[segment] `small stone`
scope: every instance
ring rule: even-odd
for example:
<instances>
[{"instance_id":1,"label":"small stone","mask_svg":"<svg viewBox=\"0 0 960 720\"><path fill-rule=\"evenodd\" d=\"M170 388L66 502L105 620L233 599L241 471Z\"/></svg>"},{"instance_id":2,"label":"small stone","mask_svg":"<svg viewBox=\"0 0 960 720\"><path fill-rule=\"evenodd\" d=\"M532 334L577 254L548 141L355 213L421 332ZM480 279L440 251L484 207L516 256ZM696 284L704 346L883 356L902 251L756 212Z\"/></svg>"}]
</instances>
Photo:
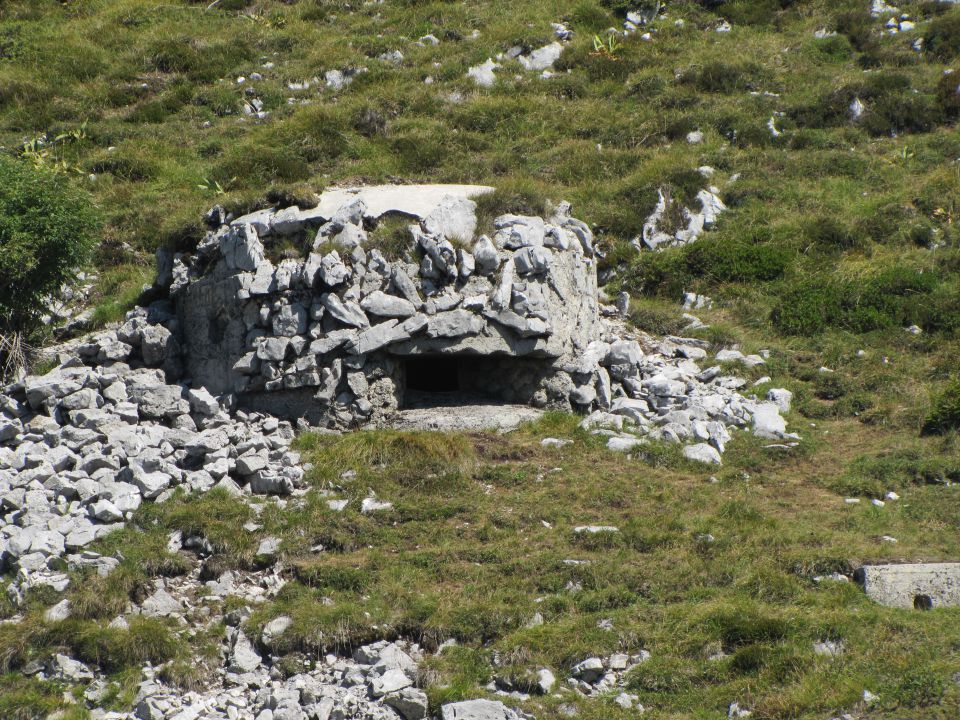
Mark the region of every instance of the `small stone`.
<instances>
[{"instance_id":1,"label":"small stone","mask_svg":"<svg viewBox=\"0 0 960 720\"><path fill-rule=\"evenodd\" d=\"M231 653L230 666L233 671L243 673L253 672L261 665L262 661L260 656L253 647L249 640L242 631L238 631L236 640Z\"/></svg>"},{"instance_id":2,"label":"small stone","mask_svg":"<svg viewBox=\"0 0 960 720\"><path fill-rule=\"evenodd\" d=\"M368 514L393 509L393 503L382 501L374 497L366 497L361 504L361 514Z\"/></svg>"},{"instance_id":3,"label":"small stone","mask_svg":"<svg viewBox=\"0 0 960 720\"><path fill-rule=\"evenodd\" d=\"M150 617L159 617L182 614L183 608L181 604L162 587L142 603L141 610L144 615Z\"/></svg>"},{"instance_id":4,"label":"small stone","mask_svg":"<svg viewBox=\"0 0 960 720\"><path fill-rule=\"evenodd\" d=\"M65 620L71 616L70 600L65 598L53 606L47 609L44 613L44 620L48 622L59 622Z\"/></svg>"},{"instance_id":5,"label":"small stone","mask_svg":"<svg viewBox=\"0 0 960 720\"><path fill-rule=\"evenodd\" d=\"M279 551L281 543L280 539L273 537L263 538L259 544L256 554L259 557L274 557Z\"/></svg>"}]
</instances>

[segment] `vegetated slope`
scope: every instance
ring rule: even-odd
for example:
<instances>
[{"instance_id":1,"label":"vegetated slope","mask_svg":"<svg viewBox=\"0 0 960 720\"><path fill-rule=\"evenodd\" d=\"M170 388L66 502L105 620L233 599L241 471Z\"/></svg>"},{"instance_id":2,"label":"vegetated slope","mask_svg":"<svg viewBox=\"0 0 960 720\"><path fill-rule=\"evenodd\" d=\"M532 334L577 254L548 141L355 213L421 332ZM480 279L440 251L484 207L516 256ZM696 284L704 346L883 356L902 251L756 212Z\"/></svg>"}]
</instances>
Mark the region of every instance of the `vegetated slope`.
<instances>
[{"instance_id":1,"label":"vegetated slope","mask_svg":"<svg viewBox=\"0 0 960 720\"><path fill-rule=\"evenodd\" d=\"M567 425L539 428L523 441L477 438L480 469L462 470L454 486L413 485L374 472L350 492L396 493L400 515L374 521L357 514L276 515L268 529L284 537L289 560L302 562L291 591L256 618L289 611L304 630L296 646L311 653L329 633L349 644L389 631L462 640L463 648L437 668L436 700L473 696L490 677L494 649L520 674L542 663L564 671L583 655L646 647L656 660L631 681L644 703L670 716L720 717L733 699L749 703L759 717L820 717L854 708L864 688L881 695L875 716L951 717L959 703L948 660L959 644L955 611L910 615L872 607L851 586L816 586L807 578L875 559L956 559L956 505L958 408L956 370L960 308L958 78L945 73L960 68L960 10L930 1L899 4L916 25L892 35L862 0L838 2L672 2L652 25L598 52L593 37L621 24L629 2L485 2L182 2L9 0L0 7L0 142L7 152L66 171L94 194L107 220L99 259L101 320L118 317L152 271L152 249L187 244L200 235L202 211L217 202L239 210L267 202L291 203L332 182L406 180L493 183L499 209L538 211L546 200L568 199L599 232L613 283L634 293L633 319L650 332L679 332L681 291L706 293L715 308L698 312L707 340L771 351L767 365L749 370L797 393L791 422L808 443L795 457L778 458L738 438L716 485L705 485L705 473L652 455L629 462L604 455L585 438L554 456L533 443L535 433L574 433ZM69 647L84 657L117 657L117 678L130 682L142 660L175 658L183 675L203 645L149 622L115 648L107 611L51 632L36 611L35 648ZM716 184L730 211L694 246L639 254L630 246L663 189L687 203L706 182ZM183 571L164 555L161 534L131 534L126 569L100 588L112 614L148 575ZM479 88L466 70L519 44L526 51L550 43L558 20L575 32L548 79L504 59L493 88ZM145 510L141 525L195 530L219 512L246 519L242 509L189 504ZM61 701L55 687L11 677L0 688L0 706L54 707ZM607 547L581 547L568 529L582 521L619 525L624 532ZM301 532L329 525L336 561L312 567ZM809 642L835 636L846 640L849 655L831 664L811 655ZM879 498L893 488L903 496L902 504L843 506L843 494ZM340 90L327 86L326 71L366 68ZM615 707L584 703L581 716L612 717ZM538 607L549 621L539 630L522 627ZM229 532L214 528L226 559L234 556ZM718 666L704 659L717 644L732 656ZM317 594L334 596L337 611L316 610ZM573 554L596 562L585 570L561 564ZM562 592L567 580L582 582L586 593L572 598ZM25 638L3 635L3 659ZM614 634L595 628L599 619L613 619ZM379 57L396 49L404 55L399 64ZM708 182L696 170L703 165L716 169Z\"/></svg>"},{"instance_id":2,"label":"vegetated slope","mask_svg":"<svg viewBox=\"0 0 960 720\"><path fill-rule=\"evenodd\" d=\"M7 150L73 173L93 191L108 218L102 251L101 320L117 316L150 272L144 251L191 242L201 231L201 212L216 201L239 208L270 201L292 202L331 182L400 180L489 182L500 187L505 204L533 210L546 199L569 199L601 234L620 283L635 292L675 301L681 290L702 290L722 299L735 322L807 337L832 329L861 333L912 325L952 337L958 320L955 219L960 145L953 127L960 105L950 70L956 65L958 11L940 3L904 3L915 26L892 36L862 2L676 2L652 24L650 41L635 31L607 52L595 51L595 36L622 24L623 3L311 3L152 3L105 1L80 4L10 2L0 12L0 139ZM661 189L688 203L705 182L696 169L707 164L730 210L708 241L692 248L637 257L625 242L638 235ZM554 21L565 21L574 32L549 79L504 59L493 88L478 88L466 69L515 46L528 51L552 41ZM340 90L329 85L325 72L364 69ZM684 139L694 129L704 133L700 145Z\"/></svg>"}]
</instances>

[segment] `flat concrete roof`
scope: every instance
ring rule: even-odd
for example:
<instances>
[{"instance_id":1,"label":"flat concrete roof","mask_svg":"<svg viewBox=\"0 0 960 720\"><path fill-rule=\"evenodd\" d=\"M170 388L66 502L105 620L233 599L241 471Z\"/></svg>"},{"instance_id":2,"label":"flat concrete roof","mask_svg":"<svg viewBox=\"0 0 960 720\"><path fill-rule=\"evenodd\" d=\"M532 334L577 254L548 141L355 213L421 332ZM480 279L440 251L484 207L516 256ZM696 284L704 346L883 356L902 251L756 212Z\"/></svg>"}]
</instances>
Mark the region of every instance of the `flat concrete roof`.
<instances>
[{"instance_id":1,"label":"flat concrete roof","mask_svg":"<svg viewBox=\"0 0 960 720\"><path fill-rule=\"evenodd\" d=\"M361 198L366 205L365 218L376 219L388 213L398 213L421 219L429 215L445 197L451 196L465 198L472 198L494 191L492 186L451 184L423 184L419 185L377 185L327 189L321 194L316 213L328 219L339 209L356 198Z\"/></svg>"}]
</instances>

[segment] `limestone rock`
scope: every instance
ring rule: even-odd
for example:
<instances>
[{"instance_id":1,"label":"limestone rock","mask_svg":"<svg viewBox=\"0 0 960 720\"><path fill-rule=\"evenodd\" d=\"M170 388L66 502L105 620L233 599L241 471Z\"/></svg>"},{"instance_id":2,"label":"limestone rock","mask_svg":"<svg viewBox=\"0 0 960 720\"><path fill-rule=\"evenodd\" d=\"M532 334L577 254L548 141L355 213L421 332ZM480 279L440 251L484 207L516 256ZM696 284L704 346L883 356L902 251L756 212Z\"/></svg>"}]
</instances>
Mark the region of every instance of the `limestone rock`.
<instances>
[{"instance_id":1,"label":"limestone rock","mask_svg":"<svg viewBox=\"0 0 960 720\"><path fill-rule=\"evenodd\" d=\"M685 458L702 463L720 465L722 461L720 454L716 448L706 443L698 443L700 444L691 445L684 447L683 454Z\"/></svg>"},{"instance_id":2,"label":"limestone rock","mask_svg":"<svg viewBox=\"0 0 960 720\"><path fill-rule=\"evenodd\" d=\"M482 699L477 699L445 704L441 708L441 720L519 720L519 715L505 706L502 702Z\"/></svg>"},{"instance_id":3,"label":"limestone rock","mask_svg":"<svg viewBox=\"0 0 960 720\"><path fill-rule=\"evenodd\" d=\"M265 256L263 246L258 237L257 232L251 224L244 223L233 227L222 240L220 248L228 268L243 271L254 271Z\"/></svg>"},{"instance_id":4,"label":"limestone rock","mask_svg":"<svg viewBox=\"0 0 960 720\"><path fill-rule=\"evenodd\" d=\"M466 310L453 310L435 315L429 319L427 326L427 336L433 338L457 338L478 333L483 329L484 325L482 318Z\"/></svg>"},{"instance_id":5,"label":"limestone rock","mask_svg":"<svg viewBox=\"0 0 960 720\"><path fill-rule=\"evenodd\" d=\"M235 672L246 673L255 671L262 664L262 659L242 631L238 631L233 647L230 658L230 668Z\"/></svg>"},{"instance_id":6,"label":"limestone rock","mask_svg":"<svg viewBox=\"0 0 960 720\"><path fill-rule=\"evenodd\" d=\"M421 221L425 232L449 240L471 241L476 227L476 203L466 197L448 196L442 199L437 207Z\"/></svg>"},{"instance_id":7,"label":"limestone rock","mask_svg":"<svg viewBox=\"0 0 960 720\"><path fill-rule=\"evenodd\" d=\"M345 325L357 328L364 329L370 326L370 323L359 304L350 301L345 302L336 295L331 293L321 296L321 302L330 315Z\"/></svg>"},{"instance_id":8,"label":"limestone rock","mask_svg":"<svg viewBox=\"0 0 960 720\"><path fill-rule=\"evenodd\" d=\"M405 720L425 720L428 715L428 698L423 691L408 687L399 692L388 695L383 699L384 704L392 708Z\"/></svg>"},{"instance_id":9,"label":"limestone rock","mask_svg":"<svg viewBox=\"0 0 960 720\"><path fill-rule=\"evenodd\" d=\"M403 298L387 294L379 290L372 293L362 300L360 304L362 309L371 314L388 318L405 318L416 314L416 309L410 301Z\"/></svg>"},{"instance_id":10,"label":"limestone rock","mask_svg":"<svg viewBox=\"0 0 960 720\"><path fill-rule=\"evenodd\" d=\"M497 271L500 265L500 256L492 241L487 236L482 235L473 247L472 252L475 261L476 271L483 275L489 275Z\"/></svg>"}]
</instances>

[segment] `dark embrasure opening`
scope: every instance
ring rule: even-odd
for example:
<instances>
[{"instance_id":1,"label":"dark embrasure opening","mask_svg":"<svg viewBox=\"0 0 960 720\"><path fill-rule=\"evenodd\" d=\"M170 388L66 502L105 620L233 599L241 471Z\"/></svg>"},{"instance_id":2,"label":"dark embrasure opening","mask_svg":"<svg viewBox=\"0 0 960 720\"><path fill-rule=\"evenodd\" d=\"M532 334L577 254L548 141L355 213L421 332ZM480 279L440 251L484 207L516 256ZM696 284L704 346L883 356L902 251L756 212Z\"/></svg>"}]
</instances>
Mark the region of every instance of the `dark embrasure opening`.
<instances>
[{"instance_id":1,"label":"dark embrasure opening","mask_svg":"<svg viewBox=\"0 0 960 720\"><path fill-rule=\"evenodd\" d=\"M460 364L458 358L451 356L425 356L404 360L405 380L406 390L421 393L453 393L461 390L460 379Z\"/></svg>"}]
</instances>

